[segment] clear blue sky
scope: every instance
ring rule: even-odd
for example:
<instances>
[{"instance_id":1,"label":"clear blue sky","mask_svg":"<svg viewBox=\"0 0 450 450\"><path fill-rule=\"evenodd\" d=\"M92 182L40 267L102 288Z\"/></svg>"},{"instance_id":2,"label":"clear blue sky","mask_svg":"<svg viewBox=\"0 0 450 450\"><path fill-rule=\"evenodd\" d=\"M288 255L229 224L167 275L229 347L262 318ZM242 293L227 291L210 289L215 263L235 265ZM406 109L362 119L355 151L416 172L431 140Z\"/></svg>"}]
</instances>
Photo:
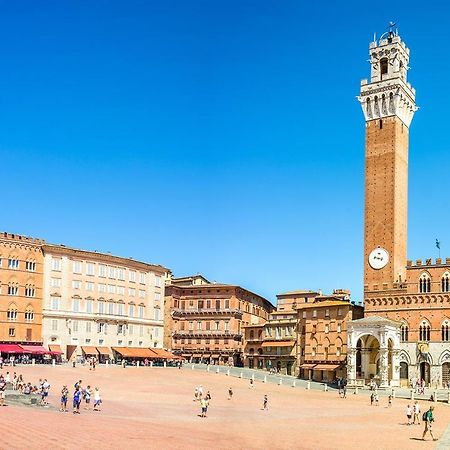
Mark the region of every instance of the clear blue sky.
<instances>
[{"instance_id":1,"label":"clear blue sky","mask_svg":"<svg viewBox=\"0 0 450 450\"><path fill-rule=\"evenodd\" d=\"M412 51L409 78L416 90L420 109L413 121L410 135L409 258L436 256L434 238L441 238L443 255L450 255L450 240L448 236L450 179L448 126L450 98L449 79L450 8L443 2L379 2L371 5L353 1L157 1L0 1L0 146L2 169L2 229L72 246L114 253L165 265L178 276L200 272L212 280L240 284L274 301L276 293L288 290L350 288L356 301L362 298L364 123L357 99L360 79L369 77L368 46L374 32L383 33L389 20L397 20L400 34Z\"/></svg>"}]
</instances>

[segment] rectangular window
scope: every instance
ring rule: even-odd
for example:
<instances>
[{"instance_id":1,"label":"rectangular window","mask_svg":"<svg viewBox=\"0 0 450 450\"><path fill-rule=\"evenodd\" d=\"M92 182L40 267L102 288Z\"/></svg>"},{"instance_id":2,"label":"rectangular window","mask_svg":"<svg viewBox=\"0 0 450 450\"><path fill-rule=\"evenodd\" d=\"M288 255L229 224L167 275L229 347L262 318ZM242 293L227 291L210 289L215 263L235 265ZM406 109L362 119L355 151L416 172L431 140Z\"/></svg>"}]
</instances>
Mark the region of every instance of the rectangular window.
<instances>
[{"instance_id":1,"label":"rectangular window","mask_svg":"<svg viewBox=\"0 0 450 450\"><path fill-rule=\"evenodd\" d=\"M73 279L72 284L73 289L80 289L81 287L81 281L79 280L74 280Z\"/></svg>"},{"instance_id":2,"label":"rectangular window","mask_svg":"<svg viewBox=\"0 0 450 450\"><path fill-rule=\"evenodd\" d=\"M118 324L117 327L117 334L124 334L124 325L122 324Z\"/></svg>"},{"instance_id":3,"label":"rectangular window","mask_svg":"<svg viewBox=\"0 0 450 450\"><path fill-rule=\"evenodd\" d=\"M129 281L131 282L135 282L136 280L136 271L130 270L129 273Z\"/></svg>"},{"instance_id":4,"label":"rectangular window","mask_svg":"<svg viewBox=\"0 0 450 450\"><path fill-rule=\"evenodd\" d=\"M114 294L116 292L116 288L115 285L112 285L108 284L108 293Z\"/></svg>"},{"instance_id":5,"label":"rectangular window","mask_svg":"<svg viewBox=\"0 0 450 450\"><path fill-rule=\"evenodd\" d=\"M340 333L341 331L341 325L339 322L337 325L337 332Z\"/></svg>"},{"instance_id":6,"label":"rectangular window","mask_svg":"<svg viewBox=\"0 0 450 450\"><path fill-rule=\"evenodd\" d=\"M144 318L144 306L139 306L139 318Z\"/></svg>"},{"instance_id":7,"label":"rectangular window","mask_svg":"<svg viewBox=\"0 0 450 450\"><path fill-rule=\"evenodd\" d=\"M129 315L130 317L134 317L135 312L134 309L134 305L130 304L129 307Z\"/></svg>"},{"instance_id":8,"label":"rectangular window","mask_svg":"<svg viewBox=\"0 0 450 450\"><path fill-rule=\"evenodd\" d=\"M7 319L10 321L16 321L17 319L17 310L8 310L7 313Z\"/></svg>"},{"instance_id":9,"label":"rectangular window","mask_svg":"<svg viewBox=\"0 0 450 450\"><path fill-rule=\"evenodd\" d=\"M100 264L99 267L99 277L106 277L106 265Z\"/></svg>"},{"instance_id":10,"label":"rectangular window","mask_svg":"<svg viewBox=\"0 0 450 450\"><path fill-rule=\"evenodd\" d=\"M306 311L303 311L302 314L303 319L306 319L307 315Z\"/></svg>"},{"instance_id":11,"label":"rectangular window","mask_svg":"<svg viewBox=\"0 0 450 450\"><path fill-rule=\"evenodd\" d=\"M338 308L337 311L337 315L340 316L342 315L342 311L341 308Z\"/></svg>"},{"instance_id":12,"label":"rectangular window","mask_svg":"<svg viewBox=\"0 0 450 450\"><path fill-rule=\"evenodd\" d=\"M94 283L92 282L86 282L86 290L89 291L94 291Z\"/></svg>"},{"instance_id":13,"label":"rectangular window","mask_svg":"<svg viewBox=\"0 0 450 450\"><path fill-rule=\"evenodd\" d=\"M121 295L125 295L125 287L123 286L117 286L117 294Z\"/></svg>"},{"instance_id":14,"label":"rectangular window","mask_svg":"<svg viewBox=\"0 0 450 450\"><path fill-rule=\"evenodd\" d=\"M108 277L113 279L116 278L115 275L115 268L111 266L108 266Z\"/></svg>"},{"instance_id":15,"label":"rectangular window","mask_svg":"<svg viewBox=\"0 0 450 450\"><path fill-rule=\"evenodd\" d=\"M82 273L82 262L80 261L73 261L73 273L80 274Z\"/></svg>"},{"instance_id":16,"label":"rectangular window","mask_svg":"<svg viewBox=\"0 0 450 450\"><path fill-rule=\"evenodd\" d=\"M141 337L143 337L144 333L144 328L142 325L140 326L139 335Z\"/></svg>"},{"instance_id":17,"label":"rectangular window","mask_svg":"<svg viewBox=\"0 0 450 450\"><path fill-rule=\"evenodd\" d=\"M145 284L146 282L146 274L142 272L140 272L139 276L139 280L141 284Z\"/></svg>"},{"instance_id":18,"label":"rectangular window","mask_svg":"<svg viewBox=\"0 0 450 450\"><path fill-rule=\"evenodd\" d=\"M317 310L314 309L313 312L312 316L313 318L317 318Z\"/></svg>"},{"instance_id":19,"label":"rectangular window","mask_svg":"<svg viewBox=\"0 0 450 450\"><path fill-rule=\"evenodd\" d=\"M129 288L128 291L128 295L132 297L135 297L135 289L133 288Z\"/></svg>"},{"instance_id":20,"label":"rectangular window","mask_svg":"<svg viewBox=\"0 0 450 450\"><path fill-rule=\"evenodd\" d=\"M26 270L28 271L35 272L36 270L36 262L32 261L27 261L26 264ZM0 266L1 268L1 263Z\"/></svg>"},{"instance_id":21,"label":"rectangular window","mask_svg":"<svg viewBox=\"0 0 450 450\"><path fill-rule=\"evenodd\" d=\"M215 329L217 332L220 328L220 321L215 321Z\"/></svg>"},{"instance_id":22,"label":"rectangular window","mask_svg":"<svg viewBox=\"0 0 450 450\"><path fill-rule=\"evenodd\" d=\"M104 312L104 303L103 301L99 301L98 304L98 313L103 314Z\"/></svg>"},{"instance_id":23,"label":"rectangular window","mask_svg":"<svg viewBox=\"0 0 450 450\"><path fill-rule=\"evenodd\" d=\"M110 302L108 305L108 313L110 314L114 314L114 303Z\"/></svg>"},{"instance_id":24,"label":"rectangular window","mask_svg":"<svg viewBox=\"0 0 450 450\"><path fill-rule=\"evenodd\" d=\"M51 278L51 283L50 281L51 287L61 287L61 279L59 278Z\"/></svg>"},{"instance_id":25,"label":"rectangular window","mask_svg":"<svg viewBox=\"0 0 450 450\"><path fill-rule=\"evenodd\" d=\"M225 301L225 309L229 309L230 307L230 301L231 300L227 299Z\"/></svg>"},{"instance_id":26,"label":"rectangular window","mask_svg":"<svg viewBox=\"0 0 450 450\"><path fill-rule=\"evenodd\" d=\"M14 337L15 335L15 328L9 328L9 337Z\"/></svg>"},{"instance_id":27,"label":"rectangular window","mask_svg":"<svg viewBox=\"0 0 450 450\"><path fill-rule=\"evenodd\" d=\"M161 294L159 293L155 293L155 301L160 301L161 299ZM203 306L202 307L203 309Z\"/></svg>"},{"instance_id":28,"label":"rectangular window","mask_svg":"<svg viewBox=\"0 0 450 450\"><path fill-rule=\"evenodd\" d=\"M325 317L329 318L330 316L330 311L331 310L327 309L325 311Z\"/></svg>"},{"instance_id":29,"label":"rectangular window","mask_svg":"<svg viewBox=\"0 0 450 450\"><path fill-rule=\"evenodd\" d=\"M89 275L94 275L95 273L95 264L93 263L88 263L90 262L86 263L86 274Z\"/></svg>"},{"instance_id":30,"label":"rectangular window","mask_svg":"<svg viewBox=\"0 0 450 450\"><path fill-rule=\"evenodd\" d=\"M52 331L57 331L58 329L58 322L57 320L53 320L51 321L52 325L51 327Z\"/></svg>"},{"instance_id":31,"label":"rectangular window","mask_svg":"<svg viewBox=\"0 0 450 450\"><path fill-rule=\"evenodd\" d=\"M145 290L139 290L139 298L145 298L145 294L146 294Z\"/></svg>"},{"instance_id":32,"label":"rectangular window","mask_svg":"<svg viewBox=\"0 0 450 450\"><path fill-rule=\"evenodd\" d=\"M86 312L88 313L92 313L93 311L93 300L86 300Z\"/></svg>"},{"instance_id":33,"label":"rectangular window","mask_svg":"<svg viewBox=\"0 0 450 450\"><path fill-rule=\"evenodd\" d=\"M72 328L73 332L78 332L78 322L77 320L73 320L72 323Z\"/></svg>"},{"instance_id":34,"label":"rectangular window","mask_svg":"<svg viewBox=\"0 0 450 450\"><path fill-rule=\"evenodd\" d=\"M203 322L199 321L197 323L197 330L202 330L202 323Z\"/></svg>"},{"instance_id":35,"label":"rectangular window","mask_svg":"<svg viewBox=\"0 0 450 450\"><path fill-rule=\"evenodd\" d=\"M161 285L161 277L157 275L155 275L155 285L156 287L160 287Z\"/></svg>"},{"instance_id":36,"label":"rectangular window","mask_svg":"<svg viewBox=\"0 0 450 450\"><path fill-rule=\"evenodd\" d=\"M52 270L57 271L61 271L62 264L62 260L59 258L52 258Z\"/></svg>"},{"instance_id":37,"label":"rectangular window","mask_svg":"<svg viewBox=\"0 0 450 450\"><path fill-rule=\"evenodd\" d=\"M51 309L54 310L59 310L60 298L58 297L51 297Z\"/></svg>"},{"instance_id":38,"label":"rectangular window","mask_svg":"<svg viewBox=\"0 0 450 450\"><path fill-rule=\"evenodd\" d=\"M224 328L227 333L229 330L229 321L225 321L224 324Z\"/></svg>"},{"instance_id":39,"label":"rectangular window","mask_svg":"<svg viewBox=\"0 0 450 450\"><path fill-rule=\"evenodd\" d=\"M130 324L128 326L128 332L130 335L133 334L133 326L134 325Z\"/></svg>"},{"instance_id":40,"label":"rectangular window","mask_svg":"<svg viewBox=\"0 0 450 450\"><path fill-rule=\"evenodd\" d=\"M106 329L105 323L100 323L102 322L98 323L98 333L104 333Z\"/></svg>"},{"instance_id":41,"label":"rectangular window","mask_svg":"<svg viewBox=\"0 0 450 450\"><path fill-rule=\"evenodd\" d=\"M124 305L121 303L119 303L118 306L118 315L123 315L124 309Z\"/></svg>"},{"instance_id":42,"label":"rectangular window","mask_svg":"<svg viewBox=\"0 0 450 450\"><path fill-rule=\"evenodd\" d=\"M72 304L72 311L75 312L79 312L80 303L79 299L73 299Z\"/></svg>"},{"instance_id":43,"label":"rectangular window","mask_svg":"<svg viewBox=\"0 0 450 450\"><path fill-rule=\"evenodd\" d=\"M211 308L211 300L207 300L207 307L206 305L207 309L209 309Z\"/></svg>"},{"instance_id":44,"label":"rectangular window","mask_svg":"<svg viewBox=\"0 0 450 450\"><path fill-rule=\"evenodd\" d=\"M102 293L106 293L106 289L107 285L102 283L98 284L98 291Z\"/></svg>"},{"instance_id":45,"label":"rectangular window","mask_svg":"<svg viewBox=\"0 0 450 450\"><path fill-rule=\"evenodd\" d=\"M160 320L160 312L159 308L155 308L154 311L154 320Z\"/></svg>"},{"instance_id":46,"label":"rectangular window","mask_svg":"<svg viewBox=\"0 0 450 450\"><path fill-rule=\"evenodd\" d=\"M125 272L123 268L118 268L117 271L117 278L120 280L124 281L125 279Z\"/></svg>"},{"instance_id":47,"label":"rectangular window","mask_svg":"<svg viewBox=\"0 0 450 450\"><path fill-rule=\"evenodd\" d=\"M216 310L220 310L221 306L221 302L220 300L216 300L215 304L216 306Z\"/></svg>"}]
</instances>

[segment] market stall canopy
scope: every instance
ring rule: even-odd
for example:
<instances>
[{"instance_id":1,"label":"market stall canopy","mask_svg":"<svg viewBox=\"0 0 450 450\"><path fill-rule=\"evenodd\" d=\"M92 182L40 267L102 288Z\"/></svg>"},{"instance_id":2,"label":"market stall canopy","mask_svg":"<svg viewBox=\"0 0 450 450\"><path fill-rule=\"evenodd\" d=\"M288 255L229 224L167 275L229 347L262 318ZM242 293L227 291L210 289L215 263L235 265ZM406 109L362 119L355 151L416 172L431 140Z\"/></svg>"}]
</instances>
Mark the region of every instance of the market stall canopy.
<instances>
[{"instance_id":1,"label":"market stall canopy","mask_svg":"<svg viewBox=\"0 0 450 450\"><path fill-rule=\"evenodd\" d=\"M92 346L82 346L81 348L83 352L87 355L97 356L98 353L96 348Z\"/></svg>"},{"instance_id":2,"label":"market stall canopy","mask_svg":"<svg viewBox=\"0 0 450 450\"><path fill-rule=\"evenodd\" d=\"M23 349L23 353L35 355L40 355L49 354L50 352L42 346L36 345L37 346L27 345L21 345L19 346Z\"/></svg>"},{"instance_id":3,"label":"market stall canopy","mask_svg":"<svg viewBox=\"0 0 450 450\"><path fill-rule=\"evenodd\" d=\"M17 353L22 354L25 352L24 351L19 345L15 344L0 344L0 353Z\"/></svg>"},{"instance_id":4,"label":"market stall canopy","mask_svg":"<svg viewBox=\"0 0 450 450\"><path fill-rule=\"evenodd\" d=\"M340 365L326 364L318 364L314 367L314 371L315 370L334 371L340 367Z\"/></svg>"},{"instance_id":5,"label":"market stall canopy","mask_svg":"<svg viewBox=\"0 0 450 450\"><path fill-rule=\"evenodd\" d=\"M100 355L112 356L112 352L110 348L106 347L96 347L97 350Z\"/></svg>"},{"instance_id":6,"label":"market stall canopy","mask_svg":"<svg viewBox=\"0 0 450 450\"><path fill-rule=\"evenodd\" d=\"M60 355L64 353L62 351L60 345L54 344L52 344L48 346L51 353L55 355Z\"/></svg>"}]
</instances>

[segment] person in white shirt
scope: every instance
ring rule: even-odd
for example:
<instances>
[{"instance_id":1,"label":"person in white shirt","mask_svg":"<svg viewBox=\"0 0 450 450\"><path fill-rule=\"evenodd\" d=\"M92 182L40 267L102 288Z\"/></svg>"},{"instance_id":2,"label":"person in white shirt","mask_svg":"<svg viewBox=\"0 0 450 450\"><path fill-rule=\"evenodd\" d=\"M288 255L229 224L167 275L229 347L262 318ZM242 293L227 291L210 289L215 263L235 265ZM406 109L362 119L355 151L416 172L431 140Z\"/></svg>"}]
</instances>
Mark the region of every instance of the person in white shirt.
<instances>
[{"instance_id":1,"label":"person in white shirt","mask_svg":"<svg viewBox=\"0 0 450 450\"><path fill-rule=\"evenodd\" d=\"M408 422L407 425L411 425L412 409L410 405L408 404L406 409L406 413Z\"/></svg>"}]
</instances>

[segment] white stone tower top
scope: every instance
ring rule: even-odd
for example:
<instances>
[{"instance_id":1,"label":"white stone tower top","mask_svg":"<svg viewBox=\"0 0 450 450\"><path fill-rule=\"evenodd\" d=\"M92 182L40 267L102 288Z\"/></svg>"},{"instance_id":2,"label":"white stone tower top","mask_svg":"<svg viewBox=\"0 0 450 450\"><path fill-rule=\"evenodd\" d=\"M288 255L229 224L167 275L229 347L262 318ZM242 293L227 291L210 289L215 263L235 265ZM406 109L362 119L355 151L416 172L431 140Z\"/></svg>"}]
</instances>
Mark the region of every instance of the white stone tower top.
<instances>
[{"instance_id":1,"label":"white stone tower top","mask_svg":"<svg viewBox=\"0 0 450 450\"><path fill-rule=\"evenodd\" d=\"M395 31L390 30L381 37L379 41L371 42L369 49L371 69L370 83L367 79L361 81L361 90L358 99L361 104L366 121L374 120L392 116L397 116L408 128L417 108L415 104L415 91L407 81L407 75L409 59L409 50Z\"/></svg>"}]
</instances>

